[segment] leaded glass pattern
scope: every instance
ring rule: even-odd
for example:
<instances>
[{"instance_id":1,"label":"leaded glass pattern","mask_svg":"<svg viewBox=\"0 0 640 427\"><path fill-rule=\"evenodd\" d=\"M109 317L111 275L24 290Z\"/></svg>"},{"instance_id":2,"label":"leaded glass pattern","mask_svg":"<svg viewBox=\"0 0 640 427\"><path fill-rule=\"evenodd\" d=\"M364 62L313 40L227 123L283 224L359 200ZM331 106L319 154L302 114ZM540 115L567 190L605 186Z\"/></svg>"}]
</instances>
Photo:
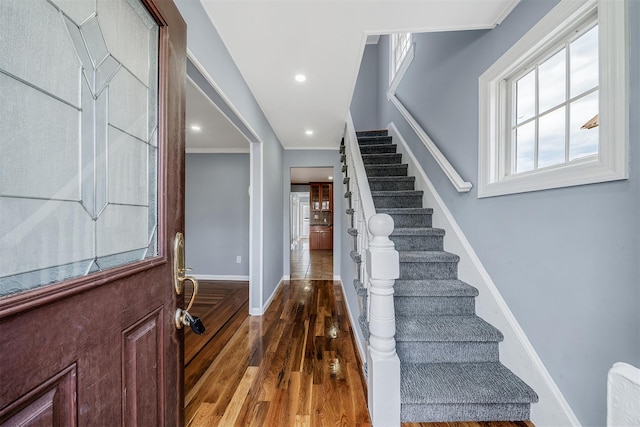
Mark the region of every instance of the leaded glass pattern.
<instances>
[{"instance_id":1,"label":"leaded glass pattern","mask_svg":"<svg viewBox=\"0 0 640 427\"><path fill-rule=\"evenodd\" d=\"M123 265L157 255L157 209L158 25L139 0L1 0L0 5L0 221L0 296L14 293Z\"/></svg>"}]
</instances>

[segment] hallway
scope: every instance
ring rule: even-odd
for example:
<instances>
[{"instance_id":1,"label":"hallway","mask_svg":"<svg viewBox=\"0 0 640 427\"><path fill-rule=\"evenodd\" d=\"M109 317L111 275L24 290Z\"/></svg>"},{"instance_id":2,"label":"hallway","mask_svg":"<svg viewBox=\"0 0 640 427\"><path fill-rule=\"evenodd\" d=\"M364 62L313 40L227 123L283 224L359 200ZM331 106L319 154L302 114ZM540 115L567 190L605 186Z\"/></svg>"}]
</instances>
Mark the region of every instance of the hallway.
<instances>
[{"instance_id":1,"label":"hallway","mask_svg":"<svg viewBox=\"0 0 640 427\"><path fill-rule=\"evenodd\" d=\"M295 249L291 250L290 265L290 270L291 280L313 279L318 280L333 280L333 250L315 250L311 251L309 248L309 238L301 238Z\"/></svg>"}]
</instances>

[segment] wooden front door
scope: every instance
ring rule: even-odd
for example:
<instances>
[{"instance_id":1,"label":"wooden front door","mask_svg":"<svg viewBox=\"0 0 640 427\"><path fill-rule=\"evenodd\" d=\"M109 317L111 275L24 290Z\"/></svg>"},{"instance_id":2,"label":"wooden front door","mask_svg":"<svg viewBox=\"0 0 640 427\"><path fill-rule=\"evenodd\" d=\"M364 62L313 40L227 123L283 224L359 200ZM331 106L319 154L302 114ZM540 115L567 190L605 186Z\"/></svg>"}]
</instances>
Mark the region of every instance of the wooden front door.
<instances>
[{"instance_id":1,"label":"wooden front door","mask_svg":"<svg viewBox=\"0 0 640 427\"><path fill-rule=\"evenodd\" d=\"M0 426L177 426L183 424L183 332L175 327L176 307L184 301L174 290L172 274L173 235L184 229L184 91L186 56L186 26L172 0L1 0L0 13Z\"/></svg>"}]
</instances>

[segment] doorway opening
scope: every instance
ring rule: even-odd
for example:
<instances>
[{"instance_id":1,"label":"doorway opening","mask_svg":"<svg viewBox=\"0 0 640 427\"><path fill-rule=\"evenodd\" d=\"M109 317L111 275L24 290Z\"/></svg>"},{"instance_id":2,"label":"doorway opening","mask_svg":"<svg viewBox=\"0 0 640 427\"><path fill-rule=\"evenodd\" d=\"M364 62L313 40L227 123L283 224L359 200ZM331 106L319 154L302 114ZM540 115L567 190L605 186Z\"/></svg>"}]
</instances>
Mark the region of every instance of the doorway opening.
<instances>
[{"instance_id":1,"label":"doorway opening","mask_svg":"<svg viewBox=\"0 0 640 427\"><path fill-rule=\"evenodd\" d=\"M333 167L312 167L310 168L291 168L290 209L290 280L305 280L310 279L333 280Z\"/></svg>"}]
</instances>

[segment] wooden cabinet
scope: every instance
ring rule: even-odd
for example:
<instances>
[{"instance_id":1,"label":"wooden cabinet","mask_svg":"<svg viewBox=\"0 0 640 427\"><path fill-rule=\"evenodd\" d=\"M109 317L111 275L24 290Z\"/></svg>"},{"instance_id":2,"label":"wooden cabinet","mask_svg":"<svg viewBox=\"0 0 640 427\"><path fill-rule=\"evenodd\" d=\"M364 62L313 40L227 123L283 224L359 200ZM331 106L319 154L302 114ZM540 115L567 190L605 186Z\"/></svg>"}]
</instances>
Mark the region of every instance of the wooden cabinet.
<instances>
[{"instance_id":1,"label":"wooden cabinet","mask_svg":"<svg viewBox=\"0 0 640 427\"><path fill-rule=\"evenodd\" d=\"M333 249L333 187L332 183L310 183L310 226L309 245L310 249Z\"/></svg>"},{"instance_id":2,"label":"wooden cabinet","mask_svg":"<svg viewBox=\"0 0 640 427\"><path fill-rule=\"evenodd\" d=\"M333 226L310 226L309 245L310 249L333 249Z\"/></svg>"}]
</instances>

